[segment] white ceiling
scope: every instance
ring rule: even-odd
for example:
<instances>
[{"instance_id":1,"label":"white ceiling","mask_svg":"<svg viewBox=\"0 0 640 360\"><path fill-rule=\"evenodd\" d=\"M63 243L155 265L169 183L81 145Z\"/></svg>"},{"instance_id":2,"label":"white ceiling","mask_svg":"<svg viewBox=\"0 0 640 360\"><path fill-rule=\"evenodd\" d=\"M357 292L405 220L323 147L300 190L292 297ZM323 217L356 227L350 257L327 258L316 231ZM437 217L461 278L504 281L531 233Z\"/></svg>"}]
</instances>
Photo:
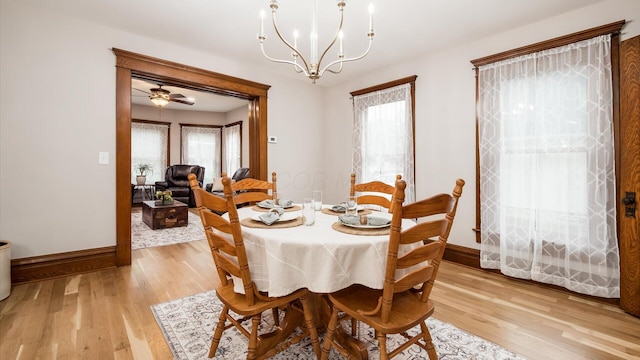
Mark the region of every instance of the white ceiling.
<instances>
[{"instance_id":1,"label":"white ceiling","mask_svg":"<svg viewBox=\"0 0 640 360\"><path fill-rule=\"evenodd\" d=\"M375 35L371 52L362 60L345 64L341 75L327 74L317 82L316 86L328 86L363 75L370 71L387 66L401 60L418 56L457 44L479 39L605 0L348 0L344 13L345 53L347 57L357 56L367 48L368 7L371 2L375 7L373 24ZM269 0L137 0L133 1L73 0L56 1L46 0L21 0L21 2L125 31L232 58L238 58L281 74L309 82L304 76L293 73L291 66L269 62L261 55L258 38L260 9L265 11L266 52L272 57L289 59L289 52L275 35L270 21ZM294 28L300 32L299 49L307 55L312 5L313 0L279 0L278 21L282 34L291 40ZM336 0L318 0L319 43L322 51L337 28L338 14ZM330 51L325 61L335 59L336 51ZM205 102L197 99L198 104Z\"/></svg>"}]
</instances>

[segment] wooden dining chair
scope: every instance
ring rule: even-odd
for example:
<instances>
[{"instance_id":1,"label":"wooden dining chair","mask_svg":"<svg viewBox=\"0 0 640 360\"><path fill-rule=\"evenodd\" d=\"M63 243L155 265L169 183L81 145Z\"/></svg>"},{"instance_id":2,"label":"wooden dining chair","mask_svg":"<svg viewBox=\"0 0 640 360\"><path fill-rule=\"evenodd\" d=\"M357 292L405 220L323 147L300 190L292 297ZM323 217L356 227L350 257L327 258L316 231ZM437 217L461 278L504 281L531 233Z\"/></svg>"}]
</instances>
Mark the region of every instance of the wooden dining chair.
<instances>
[{"instance_id":1,"label":"wooden dining chair","mask_svg":"<svg viewBox=\"0 0 640 360\"><path fill-rule=\"evenodd\" d=\"M245 178L231 184L231 188L235 195L235 204L254 204L267 199L277 199L276 172L272 172L272 177L271 182L252 178Z\"/></svg>"},{"instance_id":2,"label":"wooden dining chair","mask_svg":"<svg viewBox=\"0 0 640 360\"><path fill-rule=\"evenodd\" d=\"M360 195L358 197L358 205L366 204L371 205L377 205L391 213L393 212L392 205L393 203L392 198L395 187L380 181L374 181L356 184L356 175L352 173L350 183L350 196L355 196L357 191ZM396 182L402 178L402 176L398 174L396 177Z\"/></svg>"},{"instance_id":3,"label":"wooden dining chair","mask_svg":"<svg viewBox=\"0 0 640 360\"><path fill-rule=\"evenodd\" d=\"M248 348L247 359L261 359L270 357L309 336L317 357L320 357L320 346L307 289L300 289L288 295L280 297L270 297L267 293L259 292L252 279L235 201L231 181L228 177L223 177L224 198L211 194L200 187L195 176L190 173L189 180L219 278L220 284L215 288L217 296L224 305L214 332L209 353L209 359L215 355L220 342L223 331L234 326L248 339ZM276 324L274 330L268 333L258 334L258 328L262 321L262 314L268 310L277 316L275 309L284 309L285 318ZM234 281L240 281L244 294L234 292ZM302 334L289 336L301 324ZM228 213L228 220L223 217L219 213ZM250 330L244 323L250 319ZM235 318L230 311L242 317Z\"/></svg>"},{"instance_id":4,"label":"wooden dining chair","mask_svg":"<svg viewBox=\"0 0 640 360\"><path fill-rule=\"evenodd\" d=\"M451 195L447 194L439 194L411 204L402 205L406 184L404 180L397 180L394 195L394 207L389 238L389 245L385 268L385 278L382 290L369 288L361 285L355 285L328 295L332 308L332 313L323 344L322 359L327 359L332 346L345 356L347 351L332 340L339 324L338 317L339 311L374 328L379 345L381 359L390 359L414 344L424 348L431 360L437 360L438 357L425 321L434 313L434 305L429 298L434 283L456 212L458 202L465 181L458 179ZM408 340L389 352L386 342L386 334L401 334ZM405 230L401 228L403 219L427 219ZM402 256L398 256L400 245L415 244L419 245ZM411 336L406 331L419 325L419 334ZM397 270L404 270L403 275L398 275Z\"/></svg>"}]
</instances>

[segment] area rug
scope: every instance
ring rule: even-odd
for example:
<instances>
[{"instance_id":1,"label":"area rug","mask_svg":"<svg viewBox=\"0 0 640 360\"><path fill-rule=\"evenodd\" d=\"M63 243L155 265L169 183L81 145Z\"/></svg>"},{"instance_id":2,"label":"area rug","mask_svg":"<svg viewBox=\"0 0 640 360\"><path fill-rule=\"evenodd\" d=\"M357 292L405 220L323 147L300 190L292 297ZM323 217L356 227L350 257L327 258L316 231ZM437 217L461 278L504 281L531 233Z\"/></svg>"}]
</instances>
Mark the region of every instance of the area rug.
<instances>
[{"instance_id":1,"label":"area rug","mask_svg":"<svg viewBox=\"0 0 640 360\"><path fill-rule=\"evenodd\" d=\"M188 211L188 225L180 227L153 230L142 221L142 213L131 213L131 235L132 249L138 249L152 247L162 246L199 240L207 239L199 216Z\"/></svg>"},{"instance_id":2,"label":"area rug","mask_svg":"<svg viewBox=\"0 0 640 360\"><path fill-rule=\"evenodd\" d=\"M198 360L207 358L214 327L223 306L216 296L214 290L151 306L152 311L175 358L181 360ZM440 360L466 360L470 359L483 360L507 359L520 360L524 358L497 345L461 330L452 325L430 317L427 322ZM215 359L233 360L246 358L248 340L234 328L226 330L223 334ZM277 354L273 359L315 359L315 355L309 341L303 341ZM377 342L371 329L361 324L359 330L359 339L367 344L370 359L379 359ZM404 360L428 359L426 352L417 346L412 346L393 359ZM266 313L259 332L268 331L272 325L271 316ZM400 336L388 336L388 349L396 348ZM340 355L333 348L329 359L342 359ZM418 332L418 326L408 332L413 335ZM348 329L348 322L345 322L345 329Z\"/></svg>"}]
</instances>

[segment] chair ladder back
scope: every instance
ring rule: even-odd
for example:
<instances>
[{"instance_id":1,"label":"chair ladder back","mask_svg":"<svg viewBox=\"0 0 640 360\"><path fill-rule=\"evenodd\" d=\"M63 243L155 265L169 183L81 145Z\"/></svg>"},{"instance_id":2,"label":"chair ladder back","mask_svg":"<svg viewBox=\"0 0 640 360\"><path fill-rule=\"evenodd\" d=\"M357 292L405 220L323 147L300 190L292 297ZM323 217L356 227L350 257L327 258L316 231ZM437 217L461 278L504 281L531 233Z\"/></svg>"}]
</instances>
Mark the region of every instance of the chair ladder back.
<instances>
[{"instance_id":1,"label":"chair ladder back","mask_svg":"<svg viewBox=\"0 0 640 360\"><path fill-rule=\"evenodd\" d=\"M197 182L194 175L189 174L190 186L196 195L195 199L211 250L213 258L221 283L227 285L229 276L234 276L242 281L247 302L251 305L255 304L254 287L250 272L240 224L229 177L222 177L224 198L221 198L202 189ZM212 204L218 206L220 201L225 202L228 216L228 221L205 206L205 204ZM230 234L231 240L219 234ZM218 233L214 232L214 228Z\"/></svg>"},{"instance_id":2,"label":"chair ladder back","mask_svg":"<svg viewBox=\"0 0 640 360\"><path fill-rule=\"evenodd\" d=\"M357 192L362 194L358 196L358 204L368 204L377 205L388 209L389 213L393 213L393 195L395 187L380 181L373 181L364 183L356 184L356 175L352 172L350 183L350 196L355 196ZM402 176L398 174L396 177L396 181L401 180ZM385 196L389 194L389 197Z\"/></svg>"},{"instance_id":3,"label":"chair ladder back","mask_svg":"<svg viewBox=\"0 0 640 360\"><path fill-rule=\"evenodd\" d=\"M246 178L236 182L231 185L232 189L235 194L235 203L240 204L249 203L254 204L264 200L277 198L276 172L272 172L272 182L251 178ZM270 190L272 194L268 194Z\"/></svg>"}]
</instances>

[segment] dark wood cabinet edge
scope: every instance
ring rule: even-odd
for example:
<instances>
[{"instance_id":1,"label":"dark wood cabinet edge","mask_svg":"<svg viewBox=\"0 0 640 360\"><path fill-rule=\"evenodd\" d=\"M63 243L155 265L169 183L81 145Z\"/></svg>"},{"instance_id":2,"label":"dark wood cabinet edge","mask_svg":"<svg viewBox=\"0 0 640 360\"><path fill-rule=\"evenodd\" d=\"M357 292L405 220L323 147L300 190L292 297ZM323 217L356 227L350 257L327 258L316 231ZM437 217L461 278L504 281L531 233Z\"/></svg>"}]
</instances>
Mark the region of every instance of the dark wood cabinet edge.
<instances>
[{"instance_id":1,"label":"dark wood cabinet edge","mask_svg":"<svg viewBox=\"0 0 640 360\"><path fill-rule=\"evenodd\" d=\"M116 267L116 246L110 246L108 247L96 248L76 251L44 255L33 257L14 259L11 260L11 276L12 284L28 283L62 277L69 276Z\"/></svg>"}]
</instances>

